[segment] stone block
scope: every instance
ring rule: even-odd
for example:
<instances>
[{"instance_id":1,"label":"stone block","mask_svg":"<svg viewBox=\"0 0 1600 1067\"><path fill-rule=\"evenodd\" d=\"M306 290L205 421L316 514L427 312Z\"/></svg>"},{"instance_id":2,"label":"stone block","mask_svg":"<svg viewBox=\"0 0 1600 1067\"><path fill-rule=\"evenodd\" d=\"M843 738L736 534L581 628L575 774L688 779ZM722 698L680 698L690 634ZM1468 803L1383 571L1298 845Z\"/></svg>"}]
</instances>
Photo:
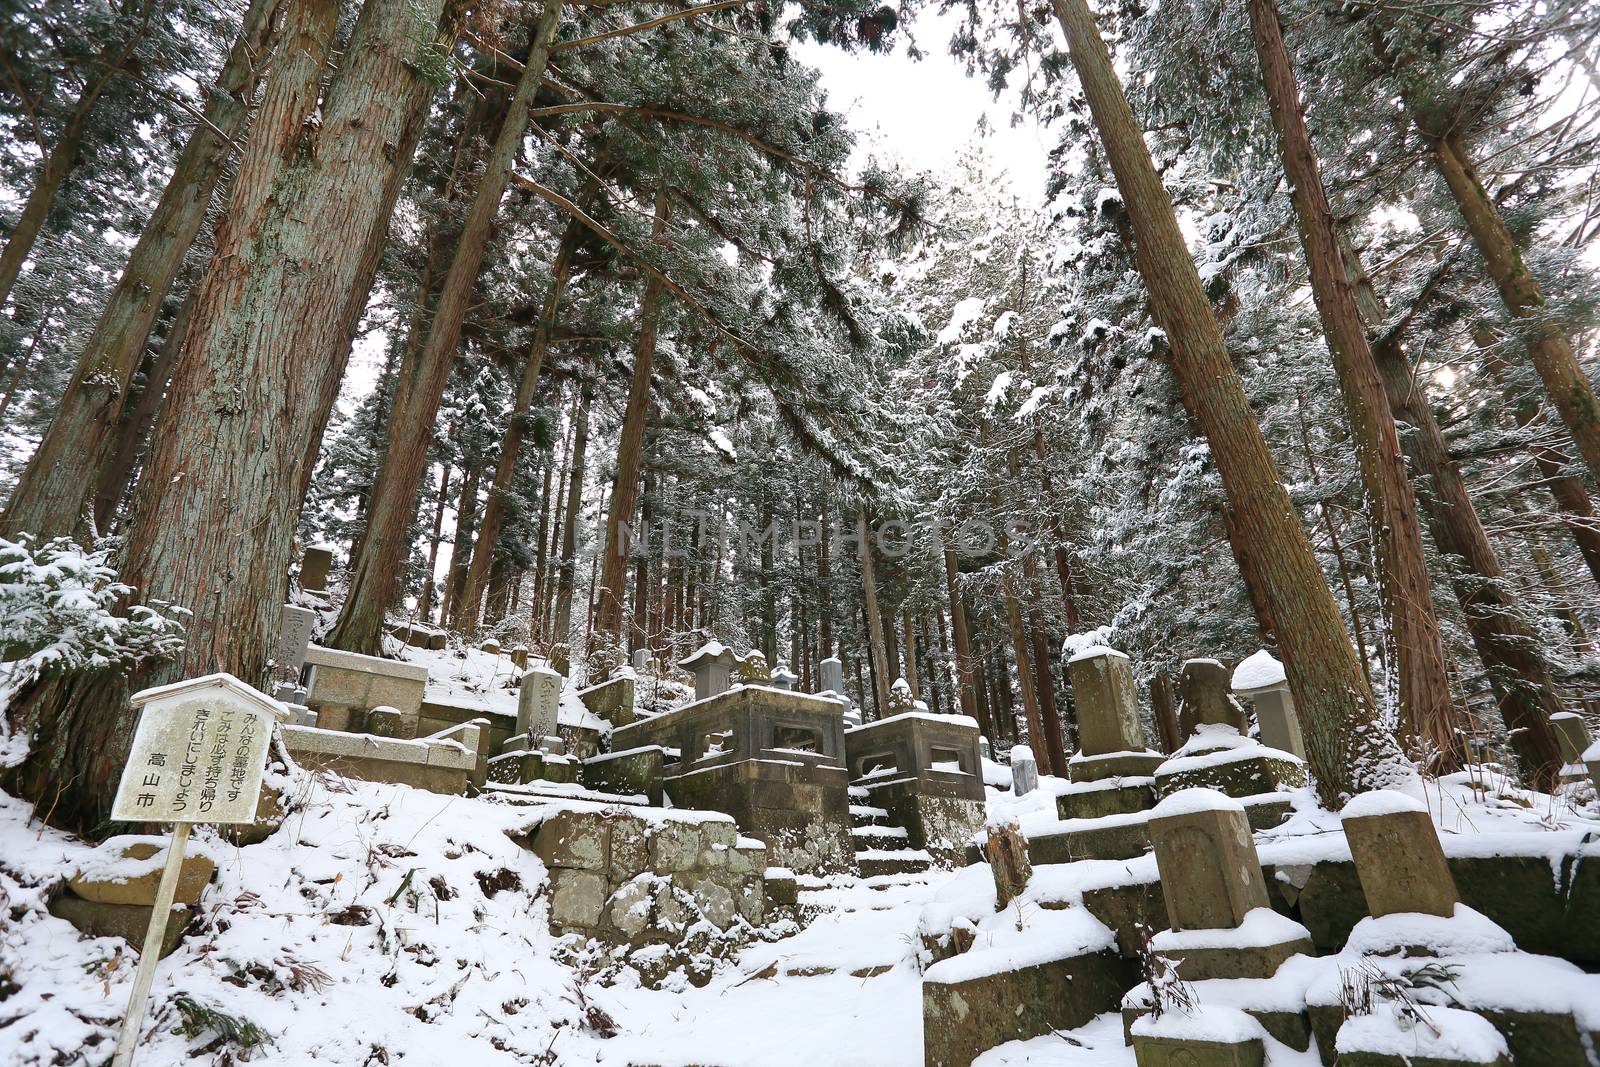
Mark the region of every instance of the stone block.
<instances>
[{"instance_id":1,"label":"stone block","mask_svg":"<svg viewBox=\"0 0 1600 1067\"><path fill-rule=\"evenodd\" d=\"M1137 693L1130 661L1125 654L1106 648L1096 648L1077 653L1069 660L1067 668L1076 706L1081 753L1092 756L1118 752L1144 750L1145 741L1138 715Z\"/></svg>"},{"instance_id":2,"label":"stone block","mask_svg":"<svg viewBox=\"0 0 1600 1067\"><path fill-rule=\"evenodd\" d=\"M706 847L720 846L726 849L732 849L736 843L737 837L737 826L732 820L725 821L718 820L704 822L699 825Z\"/></svg>"},{"instance_id":3,"label":"stone block","mask_svg":"<svg viewBox=\"0 0 1600 1067\"><path fill-rule=\"evenodd\" d=\"M530 658L530 649L524 645L517 645L510 650L510 658L514 668L524 671L528 669Z\"/></svg>"},{"instance_id":4,"label":"stone block","mask_svg":"<svg viewBox=\"0 0 1600 1067\"><path fill-rule=\"evenodd\" d=\"M644 822L631 816L624 816L611 821L610 834L609 878L613 883L630 880L648 869L650 863L648 828Z\"/></svg>"},{"instance_id":5,"label":"stone block","mask_svg":"<svg viewBox=\"0 0 1600 1067\"><path fill-rule=\"evenodd\" d=\"M741 916L752 925L759 925L763 922L765 913L766 895L762 879L758 876L744 878L737 892L737 905Z\"/></svg>"},{"instance_id":6,"label":"stone block","mask_svg":"<svg viewBox=\"0 0 1600 1067\"><path fill-rule=\"evenodd\" d=\"M736 845L730 852L728 859L728 867L731 873L742 875L759 875L766 867L766 846L758 843Z\"/></svg>"},{"instance_id":7,"label":"stone block","mask_svg":"<svg viewBox=\"0 0 1600 1067\"><path fill-rule=\"evenodd\" d=\"M543 758L543 768L542 779L553 783L564 784L576 784L578 777L578 762L569 757L550 754L545 754Z\"/></svg>"},{"instance_id":8,"label":"stone block","mask_svg":"<svg viewBox=\"0 0 1600 1067\"><path fill-rule=\"evenodd\" d=\"M1030 793L1039 786L1036 760L1030 746L1019 744L1012 747L1010 755L1010 764L1014 794L1020 797Z\"/></svg>"},{"instance_id":9,"label":"stone block","mask_svg":"<svg viewBox=\"0 0 1600 1067\"><path fill-rule=\"evenodd\" d=\"M153 909L151 905L125 904L86 900L69 893L62 893L49 901L47 908L51 914L70 923L82 934L89 937L118 937L126 941L136 956L142 947ZM170 955L181 941L191 917L191 912L185 908L177 908L169 916L159 954L161 958Z\"/></svg>"},{"instance_id":10,"label":"stone block","mask_svg":"<svg viewBox=\"0 0 1600 1067\"><path fill-rule=\"evenodd\" d=\"M1112 779L1089 783L1075 783L1057 795L1056 802L1059 817L1066 820L1099 818L1105 816L1129 814L1150 809L1155 803L1153 779L1136 778L1132 779Z\"/></svg>"},{"instance_id":11,"label":"stone block","mask_svg":"<svg viewBox=\"0 0 1600 1067\"><path fill-rule=\"evenodd\" d=\"M329 576L332 567L334 546L326 544L308 546L304 551L301 562L300 579L301 590L318 592L326 590Z\"/></svg>"},{"instance_id":12,"label":"stone block","mask_svg":"<svg viewBox=\"0 0 1600 1067\"><path fill-rule=\"evenodd\" d=\"M578 696L590 712L616 727L625 726L635 721L635 680L631 675L612 679L579 691Z\"/></svg>"},{"instance_id":13,"label":"stone block","mask_svg":"<svg viewBox=\"0 0 1600 1067\"><path fill-rule=\"evenodd\" d=\"M1157 805L1149 821L1149 831L1164 888L1170 924L1174 930L1229 929L1238 927L1251 910L1269 907L1263 876L1243 806L1219 794L1179 793Z\"/></svg>"},{"instance_id":14,"label":"stone block","mask_svg":"<svg viewBox=\"0 0 1600 1067\"><path fill-rule=\"evenodd\" d=\"M702 838L698 827L694 824L674 821L669 821L655 827L650 838L650 860L652 869L660 873L675 873L691 870L697 862L702 846Z\"/></svg>"},{"instance_id":15,"label":"stone block","mask_svg":"<svg viewBox=\"0 0 1600 1067\"><path fill-rule=\"evenodd\" d=\"M1133 1046L1138 1067L1265 1067L1266 1061L1263 1043L1258 1037L1235 1042L1209 1041L1133 1035Z\"/></svg>"},{"instance_id":16,"label":"stone block","mask_svg":"<svg viewBox=\"0 0 1600 1067\"><path fill-rule=\"evenodd\" d=\"M712 878L676 875L673 884L689 892L702 916L720 930L725 930L732 926L738 916L738 904L732 891Z\"/></svg>"},{"instance_id":17,"label":"stone block","mask_svg":"<svg viewBox=\"0 0 1600 1067\"><path fill-rule=\"evenodd\" d=\"M404 721L400 711L391 707L381 706L367 711L364 731L378 737L395 738L403 737Z\"/></svg>"},{"instance_id":18,"label":"stone block","mask_svg":"<svg viewBox=\"0 0 1600 1067\"><path fill-rule=\"evenodd\" d=\"M1251 696L1255 709L1261 743L1271 748L1290 753L1304 760L1307 754L1302 729L1290 690L1285 686L1281 688L1256 690Z\"/></svg>"},{"instance_id":19,"label":"stone block","mask_svg":"<svg viewBox=\"0 0 1600 1067\"><path fill-rule=\"evenodd\" d=\"M659 746L650 746L621 753L599 755L584 761L580 771L580 779L587 788L627 796L644 795L652 805L659 806L662 800L665 751Z\"/></svg>"},{"instance_id":20,"label":"stone block","mask_svg":"<svg viewBox=\"0 0 1600 1067\"><path fill-rule=\"evenodd\" d=\"M1377 917L1399 912L1417 912L1447 917L1453 915L1459 895L1431 818L1422 803L1407 795L1389 791L1378 791L1353 797L1342 813L1343 826L1370 915Z\"/></svg>"},{"instance_id":21,"label":"stone block","mask_svg":"<svg viewBox=\"0 0 1600 1067\"><path fill-rule=\"evenodd\" d=\"M1302 787L1308 779L1304 763L1270 755L1264 747L1253 744L1230 751L1236 758L1197 765L1204 757L1179 757L1165 761L1155 772L1156 795L1163 797L1184 789L1197 788L1212 789L1234 798L1253 796Z\"/></svg>"},{"instance_id":22,"label":"stone block","mask_svg":"<svg viewBox=\"0 0 1600 1067\"><path fill-rule=\"evenodd\" d=\"M1582 716L1573 712L1562 712L1551 715L1550 721L1555 733L1562 761L1564 765L1584 764L1583 755L1593 743L1588 725Z\"/></svg>"},{"instance_id":23,"label":"stone block","mask_svg":"<svg viewBox=\"0 0 1600 1067\"><path fill-rule=\"evenodd\" d=\"M961 962L961 956L930 968L922 984L924 1059L927 1067L968 1067L983 1053L1002 1044L1083 1026L1098 1014L1117 1010L1123 992L1138 980L1131 963L1108 951L1073 956L960 981L940 981L939 970Z\"/></svg>"},{"instance_id":24,"label":"stone block","mask_svg":"<svg viewBox=\"0 0 1600 1067\"><path fill-rule=\"evenodd\" d=\"M772 906L794 906L798 900L798 883L794 874L786 869L776 868L767 868L762 875L763 890L768 904Z\"/></svg>"},{"instance_id":25,"label":"stone block","mask_svg":"<svg viewBox=\"0 0 1600 1067\"><path fill-rule=\"evenodd\" d=\"M551 872L552 891L550 917L553 926L563 929L576 927L591 928L600 926L608 898L606 878L601 872L573 869L558 869Z\"/></svg>"},{"instance_id":26,"label":"stone block","mask_svg":"<svg viewBox=\"0 0 1600 1067\"><path fill-rule=\"evenodd\" d=\"M79 899L105 904L153 906L166 857L166 846L144 838L114 837L101 844L92 857L68 879L68 888ZM182 860L174 899L176 903L192 905L198 901L216 869L213 860L204 854L189 853ZM145 873L115 881L114 866L127 866L129 861L147 868ZM159 855L160 859L153 863L142 862L151 860Z\"/></svg>"},{"instance_id":27,"label":"stone block","mask_svg":"<svg viewBox=\"0 0 1600 1067\"><path fill-rule=\"evenodd\" d=\"M1231 675L1219 661L1212 659L1190 659L1183 664L1178 684L1178 713L1180 736L1186 739L1193 735L1197 726L1211 724L1231 726L1241 737L1248 734L1247 716L1244 709L1231 692Z\"/></svg>"},{"instance_id":28,"label":"stone block","mask_svg":"<svg viewBox=\"0 0 1600 1067\"><path fill-rule=\"evenodd\" d=\"M601 812L568 812L552 814L539 826L533 838L533 851L549 868L572 868L604 871L608 865L611 821Z\"/></svg>"},{"instance_id":29,"label":"stone block","mask_svg":"<svg viewBox=\"0 0 1600 1067\"><path fill-rule=\"evenodd\" d=\"M378 657L357 654L311 645L305 653L305 662L311 669L307 703L323 713L318 724L327 729L347 729L352 725L347 717L342 719L336 714L354 712L359 715L378 707L389 707L399 711L406 725L400 736L413 737L429 676L426 667Z\"/></svg>"},{"instance_id":30,"label":"stone block","mask_svg":"<svg viewBox=\"0 0 1600 1067\"><path fill-rule=\"evenodd\" d=\"M1080 752L1069 758L1068 775L1071 782L1078 783L1126 777L1147 778L1152 777L1165 758L1162 754L1150 751L1120 751L1091 756Z\"/></svg>"},{"instance_id":31,"label":"stone block","mask_svg":"<svg viewBox=\"0 0 1600 1067\"><path fill-rule=\"evenodd\" d=\"M607 914L611 925L626 941L638 943L652 923L661 889L660 880L652 875L645 875L631 879L614 893L608 903Z\"/></svg>"},{"instance_id":32,"label":"stone block","mask_svg":"<svg viewBox=\"0 0 1600 1067\"><path fill-rule=\"evenodd\" d=\"M1129 859L1142 855L1149 850L1150 843L1147 820L1141 818L1127 817L1111 817L1065 831L1036 835L1027 841L1030 860L1037 865L1063 863L1086 859Z\"/></svg>"}]
</instances>

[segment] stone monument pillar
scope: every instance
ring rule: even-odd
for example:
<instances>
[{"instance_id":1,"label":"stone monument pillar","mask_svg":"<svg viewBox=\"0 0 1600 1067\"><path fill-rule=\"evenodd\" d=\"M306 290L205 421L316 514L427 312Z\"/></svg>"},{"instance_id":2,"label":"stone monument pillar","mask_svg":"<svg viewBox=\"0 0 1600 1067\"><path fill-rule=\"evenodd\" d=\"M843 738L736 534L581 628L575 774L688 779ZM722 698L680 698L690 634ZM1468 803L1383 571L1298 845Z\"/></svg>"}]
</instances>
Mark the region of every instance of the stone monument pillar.
<instances>
[{"instance_id":1,"label":"stone monument pillar","mask_svg":"<svg viewBox=\"0 0 1600 1067\"><path fill-rule=\"evenodd\" d=\"M1193 736L1197 727L1204 725L1230 726L1239 736L1248 736L1248 724L1244 709L1230 691L1230 674L1220 661L1207 658L1188 659L1182 666L1178 687L1178 715L1180 735L1185 741Z\"/></svg>"},{"instance_id":2,"label":"stone monument pillar","mask_svg":"<svg viewBox=\"0 0 1600 1067\"><path fill-rule=\"evenodd\" d=\"M1456 886L1426 805L1412 796L1392 790L1379 790L1352 797L1340 815L1370 916L1379 917L1399 912L1452 917L1459 899Z\"/></svg>"},{"instance_id":3,"label":"stone monument pillar","mask_svg":"<svg viewBox=\"0 0 1600 1067\"><path fill-rule=\"evenodd\" d=\"M301 563L300 584L302 590L310 592L325 592L333 561L334 546L324 543L308 547L304 551Z\"/></svg>"},{"instance_id":4,"label":"stone monument pillar","mask_svg":"<svg viewBox=\"0 0 1600 1067\"><path fill-rule=\"evenodd\" d=\"M1187 981L1215 978L1267 978L1291 955L1312 952L1309 934L1303 926L1272 911L1245 809L1237 801L1211 789L1186 789L1165 799L1152 810L1149 827L1171 929L1158 934L1151 941L1152 950L1177 961L1180 976Z\"/></svg>"},{"instance_id":5,"label":"stone monument pillar","mask_svg":"<svg viewBox=\"0 0 1600 1067\"><path fill-rule=\"evenodd\" d=\"M836 657L829 657L820 661L819 669L821 692L832 692L842 696L845 692L842 661Z\"/></svg>"},{"instance_id":6,"label":"stone monument pillar","mask_svg":"<svg viewBox=\"0 0 1600 1067\"><path fill-rule=\"evenodd\" d=\"M1069 776L1074 782L1099 780L1115 776L1149 776L1162 761L1162 755L1147 749L1138 713L1136 688L1129 658L1123 653L1101 646L1080 651L1068 661L1067 669L1076 704L1081 749L1069 762Z\"/></svg>"},{"instance_id":7,"label":"stone monument pillar","mask_svg":"<svg viewBox=\"0 0 1600 1067\"><path fill-rule=\"evenodd\" d=\"M1234 672L1231 685L1237 696L1251 701L1255 710L1261 743L1267 747L1290 753L1302 759L1307 755L1295 705L1281 663L1264 649L1245 659Z\"/></svg>"},{"instance_id":8,"label":"stone monument pillar","mask_svg":"<svg viewBox=\"0 0 1600 1067\"><path fill-rule=\"evenodd\" d=\"M731 672L737 662L732 652L718 642L710 641L690 656L678 662L678 666L693 673L695 680L695 701L703 700L726 691L729 687Z\"/></svg>"},{"instance_id":9,"label":"stone monument pillar","mask_svg":"<svg viewBox=\"0 0 1600 1067\"><path fill-rule=\"evenodd\" d=\"M1038 777L1035 757L1028 745L1018 744L1011 748L1010 759L1014 794L1019 797L1028 794L1038 787Z\"/></svg>"},{"instance_id":10,"label":"stone monument pillar","mask_svg":"<svg viewBox=\"0 0 1600 1067\"><path fill-rule=\"evenodd\" d=\"M558 735L558 711L562 682L561 675L546 667L536 667L523 674L520 684L516 727L518 734L525 735L530 748L542 748L544 738Z\"/></svg>"}]
</instances>

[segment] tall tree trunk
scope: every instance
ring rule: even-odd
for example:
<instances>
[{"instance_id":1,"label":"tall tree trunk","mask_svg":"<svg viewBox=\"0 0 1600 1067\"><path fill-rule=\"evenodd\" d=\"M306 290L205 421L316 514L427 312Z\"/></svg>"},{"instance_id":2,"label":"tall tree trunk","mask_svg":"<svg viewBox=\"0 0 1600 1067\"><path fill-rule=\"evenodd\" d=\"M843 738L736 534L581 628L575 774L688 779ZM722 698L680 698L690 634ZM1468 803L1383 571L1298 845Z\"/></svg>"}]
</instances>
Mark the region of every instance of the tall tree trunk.
<instances>
[{"instance_id":1,"label":"tall tree trunk","mask_svg":"<svg viewBox=\"0 0 1600 1067\"><path fill-rule=\"evenodd\" d=\"M1086 0L1052 0L1136 235L1138 263L1156 321L1171 345L1173 370L1213 454L1235 522L1233 529L1254 556L1291 687L1305 718L1308 752L1322 802L1335 807L1350 793L1414 780L1414 772L1380 720L1341 619L1231 361L1176 218Z\"/></svg>"},{"instance_id":2,"label":"tall tree trunk","mask_svg":"<svg viewBox=\"0 0 1600 1067\"><path fill-rule=\"evenodd\" d=\"M1459 133L1453 129L1437 131L1430 128L1432 124L1419 112L1414 116L1419 130L1430 143L1435 163L1448 188L1509 314L1530 327L1523 339L1530 360L1592 476L1600 480L1600 409L1589 381L1577 359L1565 324L1551 317L1542 289L1524 264L1521 253L1496 204L1482 184Z\"/></svg>"},{"instance_id":3,"label":"tall tree trunk","mask_svg":"<svg viewBox=\"0 0 1600 1067\"><path fill-rule=\"evenodd\" d=\"M819 540L817 556L818 626L821 658L828 658L835 654L833 640L830 559L831 548L830 503L824 492L819 511L820 516Z\"/></svg>"},{"instance_id":4,"label":"tall tree trunk","mask_svg":"<svg viewBox=\"0 0 1600 1067\"><path fill-rule=\"evenodd\" d=\"M159 311L200 228L229 156L229 143L245 129L257 81L270 57L277 15L288 0L251 0L241 30L207 99L205 107L98 320L60 400L49 427L19 479L0 522L0 534L28 530L44 538L71 533L96 487L97 474L116 459L123 406Z\"/></svg>"},{"instance_id":5,"label":"tall tree trunk","mask_svg":"<svg viewBox=\"0 0 1600 1067\"><path fill-rule=\"evenodd\" d=\"M956 694L962 713L983 720L977 705L981 691L976 674L979 665L973 654L971 630L960 588L957 563L953 549L947 543L942 547L954 658Z\"/></svg>"},{"instance_id":6,"label":"tall tree trunk","mask_svg":"<svg viewBox=\"0 0 1600 1067\"><path fill-rule=\"evenodd\" d=\"M858 512L857 523L861 561L863 599L869 642L869 666L873 682L874 709L877 717L881 717L888 706L888 691L891 681L886 677L887 665L885 639L879 607L871 537L864 511Z\"/></svg>"},{"instance_id":7,"label":"tall tree trunk","mask_svg":"<svg viewBox=\"0 0 1600 1067\"><path fill-rule=\"evenodd\" d=\"M658 278L652 274L646 282L639 312L639 328L634 351L634 363L617 452L617 471L611 494L611 505L606 525L597 616L594 627L600 642L618 643L622 635L627 558L623 528L632 522L638 497L651 390L651 377L656 349L659 312L664 289ZM657 182L652 237L655 242L664 242L670 206L665 180Z\"/></svg>"},{"instance_id":8,"label":"tall tree trunk","mask_svg":"<svg viewBox=\"0 0 1600 1067\"><path fill-rule=\"evenodd\" d=\"M502 442L465 588L463 614L470 632L471 621L475 616L484 578L499 537L504 511L504 498L510 491L520 457L521 447L550 338L561 303L579 241L584 231L581 223L571 219L564 230L551 270L551 278L522 373L514 404Z\"/></svg>"},{"instance_id":9,"label":"tall tree trunk","mask_svg":"<svg viewBox=\"0 0 1600 1067\"><path fill-rule=\"evenodd\" d=\"M901 624L905 649L905 667L904 676L909 685L914 699L922 699L922 692L918 675L916 653L916 642L910 609L907 605L902 604L901 615Z\"/></svg>"},{"instance_id":10,"label":"tall tree trunk","mask_svg":"<svg viewBox=\"0 0 1600 1067\"><path fill-rule=\"evenodd\" d=\"M336 0L295 0L282 60L276 65L242 159L229 214L204 281L139 489L120 570L145 603L159 600L189 609L187 646L172 660L119 677L89 674L42 682L12 705L35 740L19 776L28 795L50 805L55 821L82 829L98 826L106 814L134 728L127 697L134 688L225 670L250 683L263 684L287 582L308 436L321 432L346 362L361 305L375 274L392 209L415 146L416 114L425 110L432 91L410 60L419 42L433 46L443 0L367 0L321 105L318 91L340 11Z\"/></svg>"},{"instance_id":11,"label":"tall tree trunk","mask_svg":"<svg viewBox=\"0 0 1600 1067\"><path fill-rule=\"evenodd\" d=\"M9 301L16 282L66 180L79 163L91 114L104 91L123 71L154 19L169 17L156 0L137 0L122 7L121 18L136 21L127 39L114 42L99 51L83 68L88 72L80 92L55 141L44 153L42 163L16 222L0 251L0 306Z\"/></svg>"},{"instance_id":12,"label":"tall tree trunk","mask_svg":"<svg viewBox=\"0 0 1600 1067\"><path fill-rule=\"evenodd\" d=\"M407 538L439 408L459 343L462 327L514 161L526 133L529 103L543 79L563 0L547 0L531 31L528 57L485 165L441 290L426 338L416 358L397 383L388 449L373 493L368 526L351 569L348 595L328 641L340 649L378 655L384 618L399 594L400 574L409 548ZM453 617L474 625L467 612L458 610Z\"/></svg>"},{"instance_id":13,"label":"tall tree trunk","mask_svg":"<svg viewBox=\"0 0 1600 1067\"><path fill-rule=\"evenodd\" d=\"M1549 716L1562 710L1558 689L1538 639L1518 614L1493 544L1483 526L1423 388L1414 378L1409 360L1396 334L1384 333L1372 347L1395 417L1412 428L1403 440L1415 472L1431 485L1432 493L1421 498L1438 551L1460 558L1462 572L1452 583L1471 638L1483 664L1512 745L1529 784L1538 789L1552 789L1560 766L1559 751ZM1353 246L1342 240L1343 259L1363 317L1373 328L1385 321L1385 311Z\"/></svg>"},{"instance_id":14,"label":"tall tree trunk","mask_svg":"<svg viewBox=\"0 0 1600 1067\"><path fill-rule=\"evenodd\" d=\"M1568 472L1569 455L1545 441L1533 441L1527 447L1566 526L1585 561L1592 578L1600 584L1600 518L1581 476ZM1533 395L1516 388L1510 381L1510 368L1498 348L1494 330L1486 324L1478 323L1472 327L1471 334L1487 371L1499 383L1502 395L1512 410L1519 429L1526 428L1538 420L1544 408Z\"/></svg>"},{"instance_id":15,"label":"tall tree trunk","mask_svg":"<svg viewBox=\"0 0 1600 1067\"><path fill-rule=\"evenodd\" d=\"M117 508L130 488L137 466L147 449L149 434L157 418L186 336L199 287L196 283L186 294L144 376L144 380L132 404L123 403L123 415L114 438L96 472L92 512L95 531L102 536L111 531Z\"/></svg>"},{"instance_id":16,"label":"tall tree trunk","mask_svg":"<svg viewBox=\"0 0 1600 1067\"><path fill-rule=\"evenodd\" d=\"M439 552L443 535L443 519L446 508L452 466L447 462L442 465L440 481L438 486L434 518L430 537L426 571L419 598L418 615L425 623L431 619L437 581L436 577Z\"/></svg>"},{"instance_id":17,"label":"tall tree trunk","mask_svg":"<svg viewBox=\"0 0 1600 1067\"><path fill-rule=\"evenodd\" d=\"M1047 747L1047 736L1041 712L1038 693L1030 667L1027 634L1013 577L1007 571L1002 578L1002 593L1011 645L1028 731L1029 743L1044 773L1056 774L1057 770Z\"/></svg>"},{"instance_id":18,"label":"tall tree trunk","mask_svg":"<svg viewBox=\"0 0 1600 1067\"><path fill-rule=\"evenodd\" d=\"M1416 503L1385 390L1343 262L1338 234L1303 111L1275 0L1248 0L1248 9L1265 88L1298 223L1313 294L1341 390L1365 490L1380 570L1381 589L1397 656L1401 729L1436 773L1458 769L1465 749L1458 713L1453 702L1426 561Z\"/></svg>"},{"instance_id":19,"label":"tall tree trunk","mask_svg":"<svg viewBox=\"0 0 1600 1067\"><path fill-rule=\"evenodd\" d=\"M585 383L581 385L575 422L569 478L561 525L560 559L554 613L555 627L550 639L556 643L567 643L570 638L572 604L576 580L576 531L582 500L592 387Z\"/></svg>"},{"instance_id":20,"label":"tall tree trunk","mask_svg":"<svg viewBox=\"0 0 1600 1067\"><path fill-rule=\"evenodd\" d=\"M478 514L478 494L482 479L482 467L473 464L468 470L459 499L452 545L452 552L441 616L441 622L453 629L459 629L460 598L475 537Z\"/></svg>"}]
</instances>

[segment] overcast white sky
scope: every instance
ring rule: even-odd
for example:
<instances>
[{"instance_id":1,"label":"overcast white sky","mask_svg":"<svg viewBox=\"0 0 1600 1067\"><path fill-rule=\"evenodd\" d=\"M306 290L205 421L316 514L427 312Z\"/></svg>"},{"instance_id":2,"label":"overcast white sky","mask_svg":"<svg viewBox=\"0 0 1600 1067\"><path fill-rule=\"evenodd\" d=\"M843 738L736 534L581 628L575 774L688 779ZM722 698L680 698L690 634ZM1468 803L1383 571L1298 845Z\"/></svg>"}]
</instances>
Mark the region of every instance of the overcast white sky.
<instances>
[{"instance_id":1,"label":"overcast white sky","mask_svg":"<svg viewBox=\"0 0 1600 1067\"><path fill-rule=\"evenodd\" d=\"M805 62L820 69L831 107L846 114L852 128L862 136L862 150L897 155L903 164L914 170L941 170L953 162L964 147L978 137L981 119L987 114L990 128L983 138L984 150L1008 172L1017 194L1030 204L1042 203L1049 143L1033 121L1012 128L1010 100L993 101L983 81L967 77L962 63L946 52L951 28L960 16L953 12L943 17L926 15L913 24L917 40L927 58L914 62L899 48L894 54L846 53L835 48L808 43L797 43L794 53Z\"/></svg>"}]
</instances>

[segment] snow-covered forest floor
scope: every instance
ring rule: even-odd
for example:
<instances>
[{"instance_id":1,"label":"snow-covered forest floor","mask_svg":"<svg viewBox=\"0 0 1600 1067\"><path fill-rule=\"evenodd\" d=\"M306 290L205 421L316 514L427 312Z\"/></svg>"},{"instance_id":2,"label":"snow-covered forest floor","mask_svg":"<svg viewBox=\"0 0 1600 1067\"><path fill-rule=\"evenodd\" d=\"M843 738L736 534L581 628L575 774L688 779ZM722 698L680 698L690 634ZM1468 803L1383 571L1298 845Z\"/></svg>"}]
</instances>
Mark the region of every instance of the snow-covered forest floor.
<instances>
[{"instance_id":1,"label":"snow-covered forest floor","mask_svg":"<svg viewBox=\"0 0 1600 1067\"><path fill-rule=\"evenodd\" d=\"M680 973L658 990L643 988L628 971L605 978L562 949L549 930L542 861L513 839L540 817L539 810L492 797L448 797L400 786L354 782L295 770L288 777L291 812L282 828L264 842L239 849L203 831L219 870L182 945L159 969L140 1062L384 1064L575 1064L743 1067L888 1066L922 1064L919 929L945 927L955 915L973 918L979 938L962 965L976 968L1110 939L1107 929L1074 902L1085 889L1151 875L1155 860L1090 861L1038 867L1025 898L997 915L988 866L890 879L813 881L801 897L812 917L802 930L781 922L696 988ZM47 897L92 851L85 843L32 821L23 802L0 795L0 1062L12 1067L104 1061L127 999L137 956L120 940L87 938L45 910ZM1557 854L1600 832L1595 802L1539 797L1464 774L1430 785L1430 804L1451 853ZM1134 1063L1117 1018L1107 1014L1082 1029L995 1048L979 1063L1121 1067ZM1315 808L1306 792L1290 822L1258 837L1263 859L1297 863L1348 854L1334 816ZM1048 777L1026 798L990 788L991 815L1018 816L1030 832L1049 829L1058 780Z\"/></svg>"}]
</instances>

